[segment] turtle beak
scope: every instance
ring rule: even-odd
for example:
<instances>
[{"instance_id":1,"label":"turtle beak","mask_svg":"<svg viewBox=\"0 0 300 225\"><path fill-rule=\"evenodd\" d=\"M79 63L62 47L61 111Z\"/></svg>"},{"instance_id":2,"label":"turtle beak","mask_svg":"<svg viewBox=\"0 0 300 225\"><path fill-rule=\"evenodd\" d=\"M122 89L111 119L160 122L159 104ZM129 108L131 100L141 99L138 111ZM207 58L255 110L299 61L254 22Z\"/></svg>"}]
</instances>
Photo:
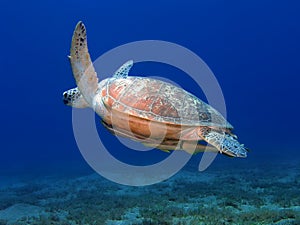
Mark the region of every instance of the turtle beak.
<instances>
[{"instance_id":1,"label":"turtle beak","mask_svg":"<svg viewBox=\"0 0 300 225\"><path fill-rule=\"evenodd\" d=\"M64 99L63 99L63 103L66 105L68 105L68 100Z\"/></svg>"},{"instance_id":2,"label":"turtle beak","mask_svg":"<svg viewBox=\"0 0 300 225\"><path fill-rule=\"evenodd\" d=\"M69 101L67 92L64 92L63 95L63 99L62 97L63 102L65 105L69 105L70 101Z\"/></svg>"}]
</instances>

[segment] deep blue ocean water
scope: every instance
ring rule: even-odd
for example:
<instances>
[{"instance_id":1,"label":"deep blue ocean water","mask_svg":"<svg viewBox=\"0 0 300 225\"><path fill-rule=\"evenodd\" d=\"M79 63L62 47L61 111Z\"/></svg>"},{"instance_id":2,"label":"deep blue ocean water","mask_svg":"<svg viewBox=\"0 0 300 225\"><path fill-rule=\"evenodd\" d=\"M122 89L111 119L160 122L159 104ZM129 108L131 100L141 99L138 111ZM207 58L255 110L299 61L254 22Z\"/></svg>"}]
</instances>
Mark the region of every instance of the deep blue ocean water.
<instances>
[{"instance_id":1,"label":"deep blue ocean water","mask_svg":"<svg viewBox=\"0 0 300 225\"><path fill-rule=\"evenodd\" d=\"M68 57L73 29L78 21L82 20L87 28L90 54L93 60L111 49L129 42L143 40L162 40L176 43L189 49L202 58L214 73L222 89L225 98L228 118L241 142L251 149L246 159L233 159L219 155L213 165L232 164L244 169L251 164L264 165L274 162L281 162L299 164L300 157L299 148L300 106L299 102L300 62L300 4L296 1L259 0L249 1L223 1L219 0L205 1L59 1L16 1L2 0L0 3L1 39L0 69L1 79L1 143L0 174L4 176L28 174L71 173L81 175L92 171L79 152L72 130L72 109L62 104L62 92L75 86ZM132 75L160 75L172 80L199 97L203 98L203 94L199 87L177 69L157 64L137 64L132 71ZM98 118L100 133L116 156L137 164L166 157L164 152L152 153L147 159L138 157L134 152L126 151L115 137L102 128ZM191 164L196 168L201 155L192 158ZM285 170L279 164L277 170Z\"/></svg>"}]
</instances>

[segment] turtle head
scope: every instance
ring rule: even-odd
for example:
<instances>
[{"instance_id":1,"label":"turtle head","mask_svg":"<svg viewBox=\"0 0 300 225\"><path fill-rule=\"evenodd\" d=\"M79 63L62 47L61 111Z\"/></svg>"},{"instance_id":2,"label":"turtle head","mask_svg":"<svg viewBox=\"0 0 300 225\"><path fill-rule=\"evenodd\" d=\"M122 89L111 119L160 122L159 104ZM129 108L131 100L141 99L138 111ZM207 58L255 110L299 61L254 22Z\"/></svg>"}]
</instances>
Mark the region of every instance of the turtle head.
<instances>
[{"instance_id":1,"label":"turtle head","mask_svg":"<svg viewBox=\"0 0 300 225\"><path fill-rule=\"evenodd\" d=\"M70 89L64 92L63 95L63 99L62 99L64 104L70 106L77 108L85 108L89 106L88 104L83 97L77 87L76 88Z\"/></svg>"}]
</instances>

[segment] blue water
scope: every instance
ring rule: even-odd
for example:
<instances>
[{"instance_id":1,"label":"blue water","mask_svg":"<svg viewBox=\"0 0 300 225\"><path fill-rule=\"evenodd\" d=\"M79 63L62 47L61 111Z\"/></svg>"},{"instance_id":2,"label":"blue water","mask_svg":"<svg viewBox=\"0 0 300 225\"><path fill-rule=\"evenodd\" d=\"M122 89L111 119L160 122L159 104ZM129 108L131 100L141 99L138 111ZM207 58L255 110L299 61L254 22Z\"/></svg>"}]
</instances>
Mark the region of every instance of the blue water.
<instances>
[{"instance_id":1,"label":"blue water","mask_svg":"<svg viewBox=\"0 0 300 225\"><path fill-rule=\"evenodd\" d=\"M261 165L272 162L299 163L300 156L299 149L300 106L299 102L300 46L300 4L296 1L223 1L219 0L207 1L80 1L14 1L2 0L0 3L1 39L0 69L1 79L1 143L0 172L3 176L9 174L38 173L73 172L79 176L84 171L92 171L80 154L72 131L72 109L62 104L62 92L75 86L68 58L73 29L78 21L82 20L87 27L90 55L95 59L110 49L129 42L143 40L162 40L176 43L190 49L203 59L214 73L222 89L225 98L228 118L241 142L251 149L246 159L232 159L219 155L213 164L231 163L245 167L251 163ZM131 74L160 75L176 82L189 91L202 98L203 94L199 87L178 70L157 64L145 66L136 64ZM127 154L115 137L105 130L100 134L107 141L115 154L134 163L147 162L144 157L138 158L131 151ZM158 152L150 155L148 159L154 161L165 157L166 153ZM191 159L196 171L200 155Z\"/></svg>"}]
</instances>

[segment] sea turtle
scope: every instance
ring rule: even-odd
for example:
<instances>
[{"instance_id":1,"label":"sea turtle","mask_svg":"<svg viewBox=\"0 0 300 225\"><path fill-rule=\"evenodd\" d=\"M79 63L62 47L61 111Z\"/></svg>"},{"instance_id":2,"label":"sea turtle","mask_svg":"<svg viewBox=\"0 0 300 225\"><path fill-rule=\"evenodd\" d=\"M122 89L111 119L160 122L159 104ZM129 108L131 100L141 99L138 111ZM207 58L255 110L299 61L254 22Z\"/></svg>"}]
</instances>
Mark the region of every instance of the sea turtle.
<instances>
[{"instance_id":1,"label":"sea turtle","mask_svg":"<svg viewBox=\"0 0 300 225\"><path fill-rule=\"evenodd\" d=\"M99 115L104 126L114 134L124 136L140 142L146 145L155 147L164 151L175 150L184 150L190 153L198 152L206 150L218 152L234 157L246 157L248 149L238 142L236 137L232 132L233 127L224 118L218 111L195 96L184 90L169 83L154 79L144 77L128 76L129 71L133 65L133 61L131 60L122 65L111 78L105 79L98 83L98 79L89 54L87 44L86 29L81 20L76 26L72 39L70 60L74 77L78 87L63 92L63 100L66 105L79 108L90 107Z\"/></svg>"}]
</instances>

